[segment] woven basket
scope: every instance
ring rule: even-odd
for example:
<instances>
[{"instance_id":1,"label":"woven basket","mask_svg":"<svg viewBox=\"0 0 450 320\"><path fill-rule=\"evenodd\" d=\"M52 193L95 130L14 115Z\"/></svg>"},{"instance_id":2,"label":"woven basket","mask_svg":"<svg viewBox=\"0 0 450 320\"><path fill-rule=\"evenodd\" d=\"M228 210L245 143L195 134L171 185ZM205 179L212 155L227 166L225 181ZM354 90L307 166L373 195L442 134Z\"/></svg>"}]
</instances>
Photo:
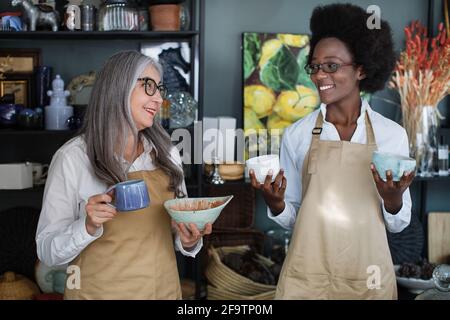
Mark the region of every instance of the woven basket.
<instances>
[{"instance_id":1,"label":"woven basket","mask_svg":"<svg viewBox=\"0 0 450 320\"><path fill-rule=\"evenodd\" d=\"M36 295L40 294L40 291L35 283L23 276L12 272L7 272L2 276L0 276L0 300L29 300L33 299Z\"/></svg>"},{"instance_id":2,"label":"woven basket","mask_svg":"<svg viewBox=\"0 0 450 320\"><path fill-rule=\"evenodd\" d=\"M222 247L226 247L243 246L245 245L255 249L259 254L263 253L265 240L265 236L264 233L258 230L248 229L232 229L216 228L214 224L214 232L204 237L204 244L207 249L211 246L217 248Z\"/></svg>"},{"instance_id":3,"label":"woven basket","mask_svg":"<svg viewBox=\"0 0 450 320\"><path fill-rule=\"evenodd\" d=\"M263 294L262 297L268 299L272 298L275 292L276 286L258 283L237 273L222 263L221 258L228 253L243 253L250 248L247 246L236 246L232 247L225 247L217 248L211 247L209 250L210 260L205 271L205 275L209 282L214 288L212 293L214 298L221 296L223 297L227 296L231 299L252 299L252 297L260 298L259 295ZM260 255L257 255L261 262L270 267L273 263L272 261ZM208 291L208 299L210 295Z\"/></svg>"},{"instance_id":4,"label":"woven basket","mask_svg":"<svg viewBox=\"0 0 450 320\"><path fill-rule=\"evenodd\" d=\"M207 297L208 300L273 300L275 296L275 290L273 290L263 293L251 296L249 296L238 294L222 289L216 288L208 284L207 288L208 292Z\"/></svg>"}]
</instances>

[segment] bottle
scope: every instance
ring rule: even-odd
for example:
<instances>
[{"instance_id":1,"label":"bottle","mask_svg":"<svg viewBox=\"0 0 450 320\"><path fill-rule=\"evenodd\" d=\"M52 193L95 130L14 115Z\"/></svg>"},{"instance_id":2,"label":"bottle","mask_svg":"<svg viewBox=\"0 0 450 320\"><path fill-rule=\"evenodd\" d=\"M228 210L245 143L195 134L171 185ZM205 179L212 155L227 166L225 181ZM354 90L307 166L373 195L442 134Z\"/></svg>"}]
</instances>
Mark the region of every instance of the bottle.
<instances>
[{"instance_id":1,"label":"bottle","mask_svg":"<svg viewBox=\"0 0 450 320\"><path fill-rule=\"evenodd\" d=\"M449 174L449 149L447 144L444 144L444 140L442 135L441 137L441 142L438 147L438 158L439 176L448 176Z\"/></svg>"}]
</instances>

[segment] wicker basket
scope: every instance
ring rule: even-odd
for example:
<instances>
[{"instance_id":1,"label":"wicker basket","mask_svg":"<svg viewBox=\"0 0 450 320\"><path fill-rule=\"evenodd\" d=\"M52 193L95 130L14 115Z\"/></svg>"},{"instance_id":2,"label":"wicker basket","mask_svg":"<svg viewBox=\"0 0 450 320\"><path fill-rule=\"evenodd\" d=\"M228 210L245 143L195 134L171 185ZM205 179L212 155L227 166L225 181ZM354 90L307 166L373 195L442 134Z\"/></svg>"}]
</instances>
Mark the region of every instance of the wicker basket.
<instances>
[{"instance_id":1,"label":"wicker basket","mask_svg":"<svg viewBox=\"0 0 450 320\"><path fill-rule=\"evenodd\" d=\"M4 275L0 276L0 300L30 300L40 293L38 287L35 283L23 276L12 272L6 272Z\"/></svg>"},{"instance_id":2,"label":"wicker basket","mask_svg":"<svg viewBox=\"0 0 450 320\"><path fill-rule=\"evenodd\" d=\"M263 253L265 240L265 236L264 233L258 230L248 229L233 229L215 228L215 225L213 225L214 230L211 234L204 237L204 244L207 249L211 246L216 248L223 247L241 246L246 245L252 248L256 248L257 253Z\"/></svg>"},{"instance_id":3,"label":"wicker basket","mask_svg":"<svg viewBox=\"0 0 450 320\"><path fill-rule=\"evenodd\" d=\"M209 250L210 260L205 271L206 279L207 277L209 283L213 288L212 292L208 291L208 299L271 299L274 297L276 286L272 285L267 285L255 282L237 273L222 263L221 258L228 253L243 253L250 248L247 246L235 246L233 247L225 247L217 248L211 247ZM273 263L272 261L260 255L257 255L261 262L270 267Z\"/></svg>"},{"instance_id":4,"label":"wicker basket","mask_svg":"<svg viewBox=\"0 0 450 320\"><path fill-rule=\"evenodd\" d=\"M228 291L221 288L216 288L208 284L207 288L208 292L207 297L208 300L273 300L275 296L275 290L273 290L263 293L251 296L243 295Z\"/></svg>"}]
</instances>

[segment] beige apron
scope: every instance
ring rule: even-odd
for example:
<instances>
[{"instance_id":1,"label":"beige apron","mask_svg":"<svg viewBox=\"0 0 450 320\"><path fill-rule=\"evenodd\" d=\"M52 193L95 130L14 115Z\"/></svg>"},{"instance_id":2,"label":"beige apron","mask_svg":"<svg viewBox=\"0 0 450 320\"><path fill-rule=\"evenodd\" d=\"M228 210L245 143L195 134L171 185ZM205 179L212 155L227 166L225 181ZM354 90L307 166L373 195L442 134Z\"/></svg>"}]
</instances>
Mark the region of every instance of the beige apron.
<instances>
[{"instance_id":1,"label":"beige apron","mask_svg":"<svg viewBox=\"0 0 450 320\"><path fill-rule=\"evenodd\" d=\"M150 205L146 208L130 212L120 213L114 218L103 225L104 230L103 235L88 246L82 252L71 264L79 266L81 275L81 289L70 289L66 287L65 294L65 299L140 299L181 299L181 292L173 241L170 217L166 212L163 206L163 202L174 197L174 192L168 191L169 178L160 168L152 171L143 171L133 172L128 175L128 179L144 179L148 188L150 199Z\"/></svg>"},{"instance_id":2,"label":"beige apron","mask_svg":"<svg viewBox=\"0 0 450 320\"><path fill-rule=\"evenodd\" d=\"M320 112L313 133L311 146L305 158L302 172L303 200L298 213L288 253L282 269L276 293L276 299L397 299L396 280L386 234L381 208L381 202L370 169L372 153L377 148L371 123L367 113L365 117L367 140L367 144L359 144L346 141L323 141L319 139L323 124L323 116Z\"/></svg>"}]
</instances>

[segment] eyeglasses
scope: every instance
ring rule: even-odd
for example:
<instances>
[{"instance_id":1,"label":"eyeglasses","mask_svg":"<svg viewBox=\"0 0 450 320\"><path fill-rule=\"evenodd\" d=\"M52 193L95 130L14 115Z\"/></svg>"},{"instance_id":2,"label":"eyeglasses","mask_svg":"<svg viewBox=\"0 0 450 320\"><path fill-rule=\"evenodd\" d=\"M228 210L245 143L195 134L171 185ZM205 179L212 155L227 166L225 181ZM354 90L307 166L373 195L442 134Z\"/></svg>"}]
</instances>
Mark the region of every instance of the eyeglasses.
<instances>
[{"instance_id":1,"label":"eyeglasses","mask_svg":"<svg viewBox=\"0 0 450 320\"><path fill-rule=\"evenodd\" d=\"M160 95L163 99L166 97L167 93L167 89L163 84L159 84L159 86L153 79L149 77L145 77L136 79L144 82L144 86L145 92L148 96L153 96L156 92L156 90L158 90L160 94Z\"/></svg>"},{"instance_id":2,"label":"eyeglasses","mask_svg":"<svg viewBox=\"0 0 450 320\"><path fill-rule=\"evenodd\" d=\"M309 64L305 65L305 69L308 74L314 74L318 73L320 69L327 73L333 73L337 71L340 67L347 66L352 66L356 64L354 63L341 64L335 63L325 63L321 64Z\"/></svg>"}]
</instances>

